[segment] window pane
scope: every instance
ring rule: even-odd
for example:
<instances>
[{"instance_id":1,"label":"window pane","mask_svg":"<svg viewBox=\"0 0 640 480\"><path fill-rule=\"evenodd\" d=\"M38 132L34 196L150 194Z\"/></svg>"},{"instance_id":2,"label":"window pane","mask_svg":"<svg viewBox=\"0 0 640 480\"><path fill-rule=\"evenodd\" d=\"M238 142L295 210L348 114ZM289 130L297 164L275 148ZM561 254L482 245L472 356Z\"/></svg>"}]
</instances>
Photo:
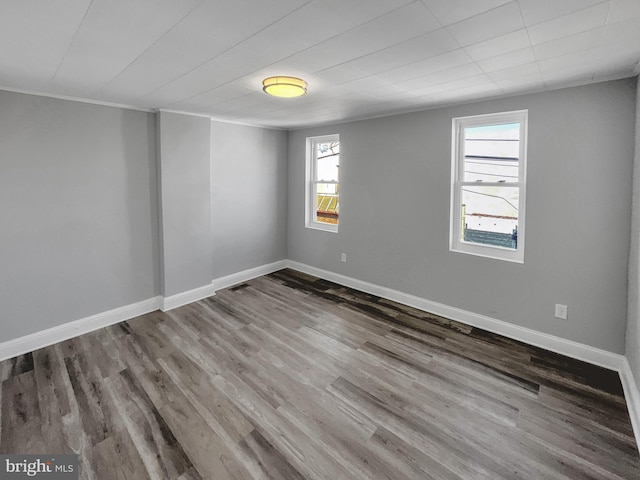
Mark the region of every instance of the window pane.
<instances>
[{"instance_id":1,"label":"window pane","mask_svg":"<svg viewBox=\"0 0 640 480\"><path fill-rule=\"evenodd\" d=\"M323 223L334 224L338 224L339 210L338 184L332 184L318 183L316 186L317 197L316 210L316 221Z\"/></svg>"},{"instance_id":2,"label":"window pane","mask_svg":"<svg viewBox=\"0 0 640 480\"><path fill-rule=\"evenodd\" d=\"M461 240L468 242L517 249L518 214L519 198L519 187L500 187L462 186L462 208L461 217L462 221Z\"/></svg>"},{"instance_id":3,"label":"window pane","mask_svg":"<svg viewBox=\"0 0 640 480\"><path fill-rule=\"evenodd\" d=\"M339 142L323 142L316 144L316 179L322 181L339 181Z\"/></svg>"},{"instance_id":4,"label":"window pane","mask_svg":"<svg viewBox=\"0 0 640 480\"><path fill-rule=\"evenodd\" d=\"M517 182L519 173L520 129L520 123L506 124L464 128L464 181L483 182L499 182L504 183Z\"/></svg>"}]
</instances>

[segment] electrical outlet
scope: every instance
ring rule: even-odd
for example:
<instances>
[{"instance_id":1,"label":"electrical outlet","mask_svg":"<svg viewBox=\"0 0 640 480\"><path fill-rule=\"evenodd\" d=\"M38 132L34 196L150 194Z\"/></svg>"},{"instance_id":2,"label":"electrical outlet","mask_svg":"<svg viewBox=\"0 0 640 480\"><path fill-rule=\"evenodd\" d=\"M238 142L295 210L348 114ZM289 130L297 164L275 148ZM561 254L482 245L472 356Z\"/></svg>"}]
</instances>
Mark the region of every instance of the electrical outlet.
<instances>
[{"instance_id":1,"label":"electrical outlet","mask_svg":"<svg viewBox=\"0 0 640 480\"><path fill-rule=\"evenodd\" d=\"M568 317L568 309L567 305L557 304L555 306L555 317L561 319L565 319L565 321Z\"/></svg>"},{"instance_id":2,"label":"electrical outlet","mask_svg":"<svg viewBox=\"0 0 640 480\"><path fill-rule=\"evenodd\" d=\"M347 259L347 257L346 253L342 253L341 256L341 262L346 263Z\"/></svg>"}]
</instances>

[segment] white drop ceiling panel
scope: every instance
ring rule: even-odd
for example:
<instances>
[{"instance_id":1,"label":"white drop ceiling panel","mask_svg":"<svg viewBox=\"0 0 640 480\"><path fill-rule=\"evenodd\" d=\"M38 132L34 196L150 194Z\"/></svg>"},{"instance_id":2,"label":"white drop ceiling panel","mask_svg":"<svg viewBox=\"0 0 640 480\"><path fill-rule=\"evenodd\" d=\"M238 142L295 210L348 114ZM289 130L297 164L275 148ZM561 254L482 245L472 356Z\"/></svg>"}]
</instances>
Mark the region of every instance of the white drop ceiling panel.
<instances>
[{"instance_id":1,"label":"white drop ceiling panel","mask_svg":"<svg viewBox=\"0 0 640 480\"><path fill-rule=\"evenodd\" d=\"M466 52L475 60L478 61L504 54L530 46L530 41L527 29L523 28L482 42L479 42L465 47Z\"/></svg>"},{"instance_id":2,"label":"white drop ceiling panel","mask_svg":"<svg viewBox=\"0 0 640 480\"><path fill-rule=\"evenodd\" d=\"M602 0L519 0L518 2L526 25L536 25L589 7L595 5L609 2Z\"/></svg>"},{"instance_id":3,"label":"white drop ceiling panel","mask_svg":"<svg viewBox=\"0 0 640 480\"><path fill-rule=\"evenodd\" d=\"M488 75L492 80L497 81L511 80L523 77L527 77L539 73L539 66L535 63L530 63L511 67L489 73Z\"/></svg>"},{"instance_id":4,"label":"white drop ceiling panel","mask_svg":"<svg viewBox=\"0 0 640 480\"><path fill-rule=\"evenodd\" d=\"M387 71L403 66L412 64L433 56L456 49L460 46L446 29L441 28L437 30L411 39L387 48L372 53L348 62L358 67L371 74Z\"/></svg>"},{"instance_id":5,"label":"white drop ceiling panel","mask_svg":"<svg viewBox=\"0 0 640 480\"><path fill-rule=\"evenodd\" d=\"M427 6L441 23L445 26L452 24L483 13L508 3L511 0L478 0L469 2L465 0L426 0L423 2Z\"/></svg>"},{"instance_id":6,"label":"white drop ceiling panel","mask_svg":"<svg viewBox=\"0 0 640 480\"><path fill-rule=\"evenodd\" d=\"M543 60L582 51L597 49L603 39L604 31L604 27L597 27L597 28L571 35L566 36L533 46L537 60Z\"/></svg>"},{"instance_id":7,"label":"white drop ceiling panel","mask_svg":"<svg viewBox=\"0 0 640 480\"><path fill-rule=\"evenodd\" d=\"M269 0L56 0L0 1L0 89L75 97L92 101L105 101L145 109L166 109L203 114L223 120L283 128L293 128L408 111L499 96L543 90L637 75L640 58L640 0ZM262 92L261 80L267 76L288 74L304 78L310 86L307 96L296 99L275 99Z\"/></svg>"},{"instance_id":8,"label":"white drop ceiling panel","mask_svg":"<svg viewBox=\"0 0 640 480\"><path fill-rule=\"evenodd\" d=\"M524 27L520 10L517 2L511 2L502 6L480 14L447 27L461 46L468 46L494 38L520 29Z\"/></svg>"},{"instance_id":9,"label":"white drop ceiling panel","mask_svg":"<svg viewBox=\"0 0 640 480\"><path fill-rule=\"evenodd\" d=\"M445 70L451 69L459 66L474 63L464 49L456 49L456 50L434 56L419 62L415 62L386 72L378 73L377 76L384 79L390 83L400 85L408 80L412 80Z\"/></svg>"},{"instance_id":10,"label":"white drop ceiling panel","mask_svg":"<svg viewBox=\"0 0 640 480\"><path fill-rule=\"evenodd\" d=\"M602 40L603 46L614 45L619 52L637 52L640 45L640 17L635 17L626 20L622 20L613 24L608 24L605 28L604 36Z\"/></svg>"},{"instance_id":11,"label":"white drop ceiling panel","mask_svg":"<svg viewBox=\"0 0 640 480\"><path fill-rule=\"evenodd\" d=\"M532 47L525 47L525 48L482 60L477 63L483 71L488 73L505 69L525 64L533 64L536 60L536 55Z\"/></svg>"},{"instance_id":12,"label":"white drop ceiling panel","mask_svg":"<svg viewBox=\"0 0 640 480\"><path fill-rule=\"evenodd\" d=\"M428 95L429 87L441 84L447 82L451 82L459 80L464 80L470 77L474 77L483 73L482 69L475 63L466 64L421 76L410 80L398 83L397 85L404 89L415 93L419 95Z\"/></svg>"},{"instance_id":13,"label":"white drop ceiling panel","mask_svg":"<svg viewBox=\"0 0 640 480\"><path fill-rule=\"evenodd\" d=\"M527 85L534 89L545 81L544 80L540 72L531 73L533 74L496 80L495 84L501 89L503 93L515 93L521 91L522 85Z\"/></svg>"},{"instance_id":14,"label":"white drop ceiling panel","mask_svg":"<svg viewBox=\"0 0 640 480\"><path fill-rule=\"evenodd\" d=\"M611 2L609 18L609 23L613 23L630 19L636 17L640 17L640 2L637 0L612 0Z\"/></svg>"},{"instance_id":15,"label":"white drop ceiling panel","mask_svg":"<svg viewBox=\"0 0 640 480\"><path fill-rule=\"evenodd\" d=\"M111 0L108 4L103 2L93 2L87 11L53 79L54 82L62 87L75 83L81 78L89 93L96 90L95 85L101 85L104 79L111 79L125 69L157 41L159 37L176 25L199 4L197 0L178 2L166 0L152 2L148 1ZM111 34L117 31L118 36Z\"/></svg>"},{"instance_id":16,"label":"white drop ceiling panel","mask_svg":"<svg viewBox=\"0 0 640 480\"><path fill-rule=\"evenodd\" d=\"M591 7L587 8L529 27L528 30L531 41L533 45L553 40L602 26L606 24L609 8L609 4L605 2Z\"/></svg>"},{"instance_id":17,"label":"white drop ceiling panel","mask_svg":"<svg viewBox=\"0 0 640 480\"><path fill-rule=\"evenodd\" d=\"M77 30L82 23L85 14L90 4L90 0L63 0L59 2L45 2L34 0L0 2L0 74L5 78L13 79L10 86L17 88L34 88L49 89L51 81L65 57Z\"/></svg>"}]
</instances>

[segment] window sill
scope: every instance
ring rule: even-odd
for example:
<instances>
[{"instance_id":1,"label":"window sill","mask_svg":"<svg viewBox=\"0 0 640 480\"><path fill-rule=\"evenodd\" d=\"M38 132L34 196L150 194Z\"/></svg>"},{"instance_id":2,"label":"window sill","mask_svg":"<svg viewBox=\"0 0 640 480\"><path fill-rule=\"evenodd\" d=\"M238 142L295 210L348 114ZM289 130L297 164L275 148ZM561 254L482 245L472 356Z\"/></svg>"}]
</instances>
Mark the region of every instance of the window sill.
<instances>
[{"instance_id":1,"label":"window sill","mask_svg":"<svg viewBox=\"0 0 640 480\"><path fill-rule=\"evenodd\" d=\"M450 246L450 251L453 252L477 256L515 263L524 264L524 259L522 253L514 250L498 247L486 247L477 245L465 244Z\"/></svg>"},{"instance_id":2,"label":"window sill","mask_svg":"<svg viewBox=\"0 0 640 480\"><path fill-rule=\"evenodd\" d=\"M310 229L323 231L333 233L338 233L338 225L327 224L323 224L315 222L313 223L309 223L305 225L305 227Z\"/></svg>"}]
</instances>

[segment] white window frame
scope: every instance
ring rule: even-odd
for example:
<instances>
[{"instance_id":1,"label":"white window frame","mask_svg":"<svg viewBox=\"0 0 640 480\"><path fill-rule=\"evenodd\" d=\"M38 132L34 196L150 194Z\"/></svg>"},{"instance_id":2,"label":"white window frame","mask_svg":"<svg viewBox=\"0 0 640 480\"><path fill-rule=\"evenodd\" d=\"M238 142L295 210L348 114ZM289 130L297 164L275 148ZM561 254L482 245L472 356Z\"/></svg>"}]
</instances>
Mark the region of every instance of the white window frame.
<instances>
[{"instance_id":1,"label":"white window frame","mask_svg":"<svg viewBox=\"0 0 640 480\"><path fill-rule=\"evenodd\" d=\"M340 142L339 134L333 134L329 135L317 136L307 138L306 156L306 161L305 216L305 227L334 233L338 233L339 224L330 224L316 221L317 191L317 183L341 185L339 181L328 181L315 178L316 166L316 158L317 150L316 145L319 143ZM340 193L338 189L338 200L340 203ZM338 222L340 221L338 216Z\"/></svg>"},{"instance_id":2,"label":"white window frame","mask_svg":"<svg viewBox=\"0 0 640 480\"><path fill-rule=\"evenodd\" d=\"M515 111L454 118L452 122L452 159L450 217L450 251L475 255L524 264L525 231L526 178L528 117L528 110ZM479 186L476 182L463 182L464 166L464 129L468 127L475 127L496 125L509 123L520 123L519 164L518 182L500 183L482 182L482 186L519 187L518 226L517 249L475 243L462 241L462 217L461 206L462 190L464 186Z\"/></svg>"}]
</instances>

